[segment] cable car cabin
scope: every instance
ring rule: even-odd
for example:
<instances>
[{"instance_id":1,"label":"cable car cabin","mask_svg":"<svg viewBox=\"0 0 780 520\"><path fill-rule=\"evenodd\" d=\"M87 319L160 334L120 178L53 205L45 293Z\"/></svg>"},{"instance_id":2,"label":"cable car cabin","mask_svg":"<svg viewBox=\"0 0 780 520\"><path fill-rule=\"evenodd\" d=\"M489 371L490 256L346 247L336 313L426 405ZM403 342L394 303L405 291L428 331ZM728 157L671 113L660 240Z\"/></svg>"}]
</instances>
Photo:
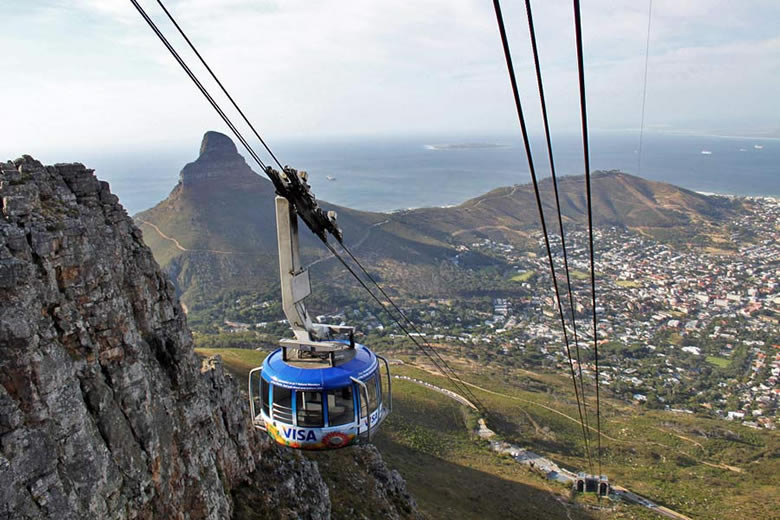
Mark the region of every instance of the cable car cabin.
<instances>
[{"instance_id":1,"label":"cable car cabin","mask_svg":"<svg viewBox=\"0 0 780 520\"><path fill-rule=\"evenodd\" d=\"M354 327L313 323L303 302L311 291L308 271L301 266L297 218L299 214L311 229L322 238L328 232L341 241L341 231L335 226L335 215L327 215L317 206L313 195L309 192L305 174L285 167L283 184L291 200L281 196L275 198L282 306L295 338L281 340L281 347L268 356L261 367L253 369L249 375L249 393L251 417L254 427L265 431L279 444L294 448L321 450L338 448L361 442L368 442L391 410L391 381L388 362L364 346L354 342ZM379 359L385 366L387 391L383 387ZM348 339L336 339L346 334Z\"/></svg>"},{"instance_id":2,"label":"cable car cabin","mask_svg":"<svg viewBox=\"0 0 780 520\"><path fill-rule=\"evenodd\" d=\"M610 486L608 478L604 475L596 476L580 472L574 482L574 489L580 493L595 493L599 496L609 496L610 492Z\"/></svg>"},{"instance_id":3,"label":"cable car cabin","mask_svg":"<svg viewBox=\"0 0 780 520\"><path fill-rule=\"evenodd\" d=\"M303 350L284 346L268 356L261 367L253 369L249 375L249 392L251 412L254 426L265 431L279 444L293 448L320 450L339 448L370 440L391 410L391 384L389 366L386 359L375 354L365 346L349 341L326 342L328 346L339 345L344 347L328 352ZM384 363L386 377L383 379L379 359Z\"/></svg>"}]
</instances>

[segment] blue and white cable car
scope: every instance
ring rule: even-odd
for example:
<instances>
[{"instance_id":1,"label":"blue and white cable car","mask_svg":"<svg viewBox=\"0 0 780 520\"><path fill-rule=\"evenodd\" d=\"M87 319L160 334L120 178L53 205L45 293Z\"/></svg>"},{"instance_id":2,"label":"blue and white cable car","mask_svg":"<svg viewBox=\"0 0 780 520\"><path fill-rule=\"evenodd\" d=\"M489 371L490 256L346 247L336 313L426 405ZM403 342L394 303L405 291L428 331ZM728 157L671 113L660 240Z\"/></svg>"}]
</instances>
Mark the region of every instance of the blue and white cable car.
<instances>
[{"instance_id":1,"label":"blue and white cable car","mask_svg":"<svg viewBox=\"0 0 780 520\"><path fill-rule=\"evenodd\" d=\"M390 373L387 361L362 345L343 342L346 348L334 353L332 363L329 355L324 359L319 357L294 359L287 347L280 348L267 357L262 366L250 372L250 396L257 395L250 401L255 425L265 430L277 443L294 448L319 450L337 448L370 440L390 411L391 403ZM382 377L380 359L384 365L386 378ZM382 379L387 381L386 389Z\"/></svg>"},{"instance_id":2,"label":"blue and white cable car","mask_svg":"<svg viewBox=\"0 0 780 520\"><path fill-rule=\"evenodd\" d=\"M299 197L291 202L286 197L276 196L276 213L283 309L296 338L281 340L281 347L268 356L261 367L254 368L249 375L249 396L252 421L255 427L264 431L279 444L294 448L317 450L331 449L369 441L390 412L392 405L390 369L387 360L354 341L354 329L350 327L312 323L302 301L311 293L308 271L300 267L296 209L311 228L311 216L322 213L313 198ZM293 185L309 196L305 173L285 168L286 180L293 179ZM328 215L328 219L339 235L334 215Z\"/></svg>"}]
</instances>

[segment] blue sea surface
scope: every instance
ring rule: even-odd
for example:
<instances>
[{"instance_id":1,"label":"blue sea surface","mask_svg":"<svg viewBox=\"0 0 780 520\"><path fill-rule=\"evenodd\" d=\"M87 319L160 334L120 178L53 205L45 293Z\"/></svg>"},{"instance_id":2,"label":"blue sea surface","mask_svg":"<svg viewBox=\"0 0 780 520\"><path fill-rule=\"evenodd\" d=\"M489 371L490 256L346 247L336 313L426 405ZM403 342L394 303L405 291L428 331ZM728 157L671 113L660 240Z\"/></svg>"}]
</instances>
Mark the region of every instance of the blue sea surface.
<instances>
[{"instance_id":1,"label":"blue sea surface","mask_svg":"<svg viewBox=\"0 0 780 520\"><path fill-rule=\"evenodd\" d=\"M458 137L376 138L281 141L271 143L274 151L283 163L309 171L312 188L319 199L362 210L385 211L417 207L456 205L498 187L531 182L520 136L503 136ZM740 195L780 196L780 140L661 134L645 134L640 177L666 182L696 191ZM165 198L176 184L180 168L197 157L198 147L197 142L191 148L118 154L108 152L74 158L55 158L51 161L77 160L96 170L99 177L110 182L111 187L131 214L150 208ZM634 175L638 170L638 140L636 134L594 133L591 137L591 169L618 169ZM558 175L581 175L584 170L580 136L558 137L553 144ZM534 138L532 145L537 174L541 178L550 176L544 140Z\"/></svg>"},{"instance_id":2,"label":"blue sea surface","mask_svg":"<svg viewBox=\"0 0 780 520\"><path fill-rule=\"evenodd\" d=\"M298 168L309 170L312 184L319 198L358 209L384 211L417 207L458 204L495 188L532 182L520 137L501 136L470 139L427 139L339 141L315 143L281 143L276 148ZM640 177L666 182L697 191L742 195L780 196L780 140L768 140L670 135L651 135L644 138ZM597 134L591 137L591 170L617 169L636 175L638 168L638 140L635 135ZM577 136L561 137L553 143L554 158L558 175L581 175L584 171L581 137ZM538 178L548 177L550 170L544 140L536 139L531 143ZM469 147L441 147L446 145L474 143ZM326 176L335 177L329 182Z\"/></svg>"}]
</instances>

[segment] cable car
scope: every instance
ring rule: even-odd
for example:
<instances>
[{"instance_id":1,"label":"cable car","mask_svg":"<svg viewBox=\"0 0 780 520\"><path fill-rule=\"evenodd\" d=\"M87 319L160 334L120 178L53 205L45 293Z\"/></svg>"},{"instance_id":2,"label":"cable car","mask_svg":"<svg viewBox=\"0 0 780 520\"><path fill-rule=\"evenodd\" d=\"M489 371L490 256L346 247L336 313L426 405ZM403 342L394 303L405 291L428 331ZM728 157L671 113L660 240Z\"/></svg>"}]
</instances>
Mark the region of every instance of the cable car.
<instances>
[{"instance_id":1,"label":"cable car","mask_svg":"<svg viewBox=\"0 0 780 520\"><path fill-rule=\"evenodd\" d=\"M308 191L305 173L286 168L284 180L294 186L285 193L301 192L303 197L276 197L276 214L283 310L296 337L281 340L281 347L266 357L262 366L250 370L248 383L251 418L255 428L265 431L276 443L293 448L316 450L332 449L369 441L392 409L392 393L389 363L365 346L354 342L354 327L313 323L302 301L311 293L308 271L300 267L297 217L299 212L309 226L325 218L335 227L335 215L325 216Z\"/></svg>"},{"instance_id":2,"label":"cable car","mask_svg":"<svg viewBox=\"0 0 780 520\"><path fill-rule=\"evenodd\" d=\"M370 440L389 412L391 399L389 366L386 360L362 345L343 340L341 350L328 352L326 356L301 356L308 351L297 351L284 346L267 357L262 366L250 372L251 392L258 392L256 398L250 400L255 426L265 430L277 443L294 448L321 450L341 447ZM384 365L388 390L384 387L380 359Z\"/></svg>"}]
</instances>

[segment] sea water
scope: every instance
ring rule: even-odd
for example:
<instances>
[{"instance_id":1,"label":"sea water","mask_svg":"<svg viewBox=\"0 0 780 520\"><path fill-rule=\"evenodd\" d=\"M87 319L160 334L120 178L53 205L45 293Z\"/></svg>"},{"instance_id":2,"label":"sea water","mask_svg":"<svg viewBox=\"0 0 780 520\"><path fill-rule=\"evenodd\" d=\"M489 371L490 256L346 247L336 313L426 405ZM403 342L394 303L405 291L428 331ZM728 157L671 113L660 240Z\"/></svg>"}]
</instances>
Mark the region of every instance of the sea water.
<instances>
[{"instance_id":1,"label":"sea water","mask_svg":"<svg viewBox=\"0 0 780 520\"><path fill-rule=\"evenodd\" d=\"M349 138L318 140L270 140L275 153L284 163L309 172L311 186L319 199L362 210L385 211L419 207L456 205L498 187L530 183L529 167L519 135L465 137ZM590 136L591 170L620 170L652 180L667 182L696 191L740 195L780 196L780 140L770 139L658 134L646 134L643 141L640 167L637 134L594 133ZM131 214L150 208L165 198L178 181L178 174L184 164L196 159L198 148L196 143L190 148L172 148L139 152L85 154L77 158L41 157L46 162L77 160L96 170L99 177L110 182L112 189ZM584 170L581 137L572 135L556 138L552 145L558 175L581 175ZM531 141L537 176L549 177L550 170L544 140L536 138Z\"/></svg>"},{"instance_id":2,"label":"sea water","mask_svg":"<svg viewBox=\"0 0 780 520\"><path fill-rule=\"evenodd\" d=\"M498 187L529 183L531 179L522 141L519 136L481 137L472 138L382 139L343 140L328 142L281 143L279 148L295 167L309 170L312 183L319 198L358 209L382 211L428 206L444 206L458 204ZM666 182L696 191L740 195L780 196L780 140L771 140L671 135L646 135L643 140L640 166L637 135L594 134L590 140L591 170L620 170L652 180ZM564 136L552 142L557 175L583 175L584 169L581 136ZM544 139L533 139L531 143L536 173L540 179L551 175Z\"/></svg>"}]
</instances>

